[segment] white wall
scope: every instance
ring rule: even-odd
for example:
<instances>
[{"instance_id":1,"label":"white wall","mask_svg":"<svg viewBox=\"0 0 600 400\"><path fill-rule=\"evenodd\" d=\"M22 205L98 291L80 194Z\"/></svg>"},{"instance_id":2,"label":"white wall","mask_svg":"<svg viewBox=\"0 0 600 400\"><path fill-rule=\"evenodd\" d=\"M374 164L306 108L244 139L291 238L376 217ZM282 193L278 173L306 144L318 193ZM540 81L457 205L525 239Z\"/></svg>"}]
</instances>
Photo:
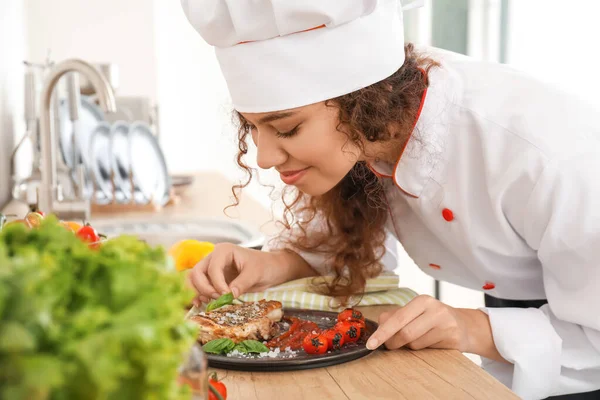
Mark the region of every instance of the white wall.
<instances>
[{"instance_id":1,"label":"white wall","mask_svg":"<svg viewBox=\"0 0 600 400\"><path fill-rule=\"evenodd\" d=\"M163 148L174 170L223 169L228 170L233 153L233 140L228 140L233 134L232 127L227 125L228 111L228 96L225 82L220 73L218 65L211 47L204 43L187 21L181 8L179 1L165 0L154 0L155 12L155 32L157 69L158 75L157 84L160 107L159 111Z\"/></svg>"},{"instance_id":2,"label":"white wall","mask_svg":"<svg viewBox=\"0 0 600 400\"><path fill-rule=\"evenodd\" d=\"M20 0L0 0L0 7L0 207L9 200L11 187L10 174L10 154L14 146L16 134L21 135L24 129L23 116L23 70L22 63L24 55L23 24L23 7Z\"/></svg>"},{"instance_id":3,"label":"white wall","mask_svg":"<svg viewBox=\"0 0 600 400\"><path fill-rule=\"evenodd\" d=\"M600 36L600 24L597 19L600 14L600 2L593 0L519 0L510 2L510 20L508 54L508 63L520 69L534 74L543 79L560 85L569 90L576 91L596 104L600 104L600 74L598 74L598 65L600 61L600 47L598 43Z\"/></svg>"},{"instance_id":4,"label":"white wall","mask_svg":"<svg viewBox=\"0 0 600 400\"><path fill-rule=\"evenodd\" d=\"M233 159L237 152L236 130L232 122L232 107L225 80L222 76L212 47L205 43L200 36L188 22L178 1L168 0L154 0L155 10L155 32L157 63L159 113L161 129L161 143L171 169L180 172L199 170L214 170L226 175L230 179L236 181L243 176ZM268 197L269 189L264 188L254 181L244 193L254 197L266 207L271 207L271 202ZM261 172L262 182L280 185L280 180L271 173ZM255 165L256 156L252 153L247 158L251 165Z\"/></svg>"},{"instance_id":5,"label":"white wall","mask_svg":"<svg viewBox=\"0 0 600 400\"><path fill-rule=\"evenodd\" d=\"M24 0L26 14L27 60L43 63L50 49L52 61L58 61L73 57L80 58L90 62L113 62L119 65L120 87L117 94L124 96L146 96L152 99L156 99L156 62L155 58L153 16L154 9L150 0Z\"/></svg>"}]
</instances>

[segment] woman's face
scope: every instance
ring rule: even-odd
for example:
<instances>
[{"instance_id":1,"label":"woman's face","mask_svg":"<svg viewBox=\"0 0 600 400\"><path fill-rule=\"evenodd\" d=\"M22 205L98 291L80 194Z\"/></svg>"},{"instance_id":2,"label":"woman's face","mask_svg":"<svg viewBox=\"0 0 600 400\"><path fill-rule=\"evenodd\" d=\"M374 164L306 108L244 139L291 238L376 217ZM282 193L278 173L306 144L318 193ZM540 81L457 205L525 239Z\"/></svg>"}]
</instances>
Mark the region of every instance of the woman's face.
<instances>
[{"instance_id":1,"label":"woman's face","mask_svg":"<svg viewBox=\"0 0 600 400\"><path fill-rule=\"evenodd\" d=\"M350 140L346 134L337 130L338 120L338 107L329 107L324 102L280 112L264 113L241 113L252 127L252 138L257 148L257 162L259 167L263 169L275 168L280 174L282 181L287 184L296 186L300 191L312 196L322 195L330 190L342 180L357 162L362 159L362 152L358 146Z\"/></svg>"}]
</instances>

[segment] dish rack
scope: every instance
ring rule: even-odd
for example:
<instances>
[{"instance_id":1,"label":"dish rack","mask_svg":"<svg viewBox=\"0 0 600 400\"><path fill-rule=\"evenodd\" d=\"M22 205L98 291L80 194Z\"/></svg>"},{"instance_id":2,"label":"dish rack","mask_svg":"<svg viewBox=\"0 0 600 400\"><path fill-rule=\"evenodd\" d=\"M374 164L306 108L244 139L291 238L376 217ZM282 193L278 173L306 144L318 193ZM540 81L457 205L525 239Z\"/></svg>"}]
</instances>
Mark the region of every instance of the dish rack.
<instances>
[{"instance_id":1,"label":"dish rack","mask_svg":"<svg viewBox=\"0 0 600 400\"><path fill-rule=\"evenodd\" d=\"M91 201L91 212L95 214L105 214L129 212L156 212L161 210L168 206L175 205L180 203L180 196L176 194L173 186L169 190L168 200L165 205L159 204L154 198L150 198L149 202L145 204L140 204L135 202L135 196L132 196L128 203L116 202L116 193L118 192L114 177L114 172L111 172L110 181L112 188L112 200L106 204L99 204ZM130 171L129 178L129 184L133 194L135 186L132 173ZM100 190L94 182L94 193Z\"/></svg>"},{"instance_id":2,"label":"dish rack","mask_svg":"<svg viewBox=\"0 0 600 400\"><path fill-rule=\"evenodd\" d=\"M85 126L88 142L81 142L81 127L75 129L75 122L80 122L85 112L98 106L94 89L82 74L73 73L65 76L66 90L60 90L61 85L56 85L52 98L53 131L56 142L55 152L59 198L89 201L89 211L97 213L134 212L154 212L179 202L179 196L175 193L158 140L159 133L158 108L146 97L115 97L118 113L102 115L93 121L108 124L110 142L112 147L112 131L109 127L118 122L125 122L130 127L143 125L143 136L138 131L136 137L144 137L153 142L163 166L160 175L166 178L157 185L158 190L148 190L153 184L146 179L144 184L136 188L133 165L119 171L118 184L115 180L112 149L108 148L101 158L105 161L100 185L98 181L98 171L95 164L96 160L88 155L92 137L96 129ZM38 103L41 96L40 83L52 70L55 64L48 56L44 63L36 64L25 60L25 113L26 131L11 154L11 174L13 181L13 198L27 204L33 211L38 208L41 181L40 114ZM17 176L17 152L27 140L32 144L32 166L30 175L25 178ZM105 76L108 85L115 91L119 87L117 66L113 64L93 64L99 73ZM66 124L66 132L72 131L67 141L62 136L62 124ZM86 151L89 159L87 164L79 158ZM146 168L137 168L138 173ZM118 192L127 195L119 197ZM66 94L66 99L60 94Z\"/></svg>"}]
</instances>

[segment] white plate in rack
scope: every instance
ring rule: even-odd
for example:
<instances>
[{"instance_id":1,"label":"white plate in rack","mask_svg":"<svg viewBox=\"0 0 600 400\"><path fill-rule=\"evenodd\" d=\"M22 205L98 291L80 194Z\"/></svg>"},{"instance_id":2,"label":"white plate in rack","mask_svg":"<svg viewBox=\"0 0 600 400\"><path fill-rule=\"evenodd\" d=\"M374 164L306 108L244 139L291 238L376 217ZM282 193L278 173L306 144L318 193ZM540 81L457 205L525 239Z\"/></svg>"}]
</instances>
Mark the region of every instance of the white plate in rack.
<instances>
[{"instance_id":1,"label":"white plate in rack","mask_svg":"<svg viewBox=\"0 0 600 400\"><path fill-rule=\"evenodd\" d=\"M135 122L130 125L129 136L129 159L132 176L136 190L140 191L144 199L148 202L152 201L155 205L162 206L166 205L170 198L171 180L163 153L157 141L150 128L146 123L140 122Z\"/></svg>"},{"instance_id":2,"label":"white plate in rack","mask_svg":"<svg viewBox=\"0 0 600 400\"><path fill-rule=\"evenodd\" d=\"M129 177L130 173L129 146L129 135L130 125L124 121L118 121L112 124L111 131L111 142L110 149L112 170L114 174L114 180L116 195L119 201L129 203L133 195L131 184Z\"/></svg>"},{"instance_id":3,"label":"white plate in rack","mask_svg":"<svg viewBox=\"0 0 600 400\"><path fill-rule=\"evenodd\" d=\"M111 126L106 122L100 122L91 135L89 149L89 158L85 163L86 167L91 173L96 187L103 195L96 195L96 199L103 198L105 202L110 202L113 198L113 190L110 178L112 170L111 143Z\"/></svg>"}]
</instances>

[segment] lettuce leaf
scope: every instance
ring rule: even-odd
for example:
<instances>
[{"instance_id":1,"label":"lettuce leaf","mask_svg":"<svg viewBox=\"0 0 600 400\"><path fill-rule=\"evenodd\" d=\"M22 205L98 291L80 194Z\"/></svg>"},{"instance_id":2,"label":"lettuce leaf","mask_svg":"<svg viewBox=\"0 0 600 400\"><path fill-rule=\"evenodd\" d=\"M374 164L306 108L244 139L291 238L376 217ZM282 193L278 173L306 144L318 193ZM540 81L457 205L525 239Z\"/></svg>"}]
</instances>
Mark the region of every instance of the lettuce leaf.
<instances>
[{"instance_id":1,"label":"lettuce leaf","mask_svg":"<svg viewBox=\"0 0 600 400\"><path fill-rule=\"evenodd\" d=\"M169 269L164 249L151 247L133 237L122 236L111 239L96 250L90 248L50 216L36 229L31 230L19 225L6 226L0 232L0 398L57 400L64 399L178 399L189 398L176 381L178 368L197 337L197 328L183 320L185 306L194 295L184 282L184 275Z\"/></svg>"}]
</instances>

